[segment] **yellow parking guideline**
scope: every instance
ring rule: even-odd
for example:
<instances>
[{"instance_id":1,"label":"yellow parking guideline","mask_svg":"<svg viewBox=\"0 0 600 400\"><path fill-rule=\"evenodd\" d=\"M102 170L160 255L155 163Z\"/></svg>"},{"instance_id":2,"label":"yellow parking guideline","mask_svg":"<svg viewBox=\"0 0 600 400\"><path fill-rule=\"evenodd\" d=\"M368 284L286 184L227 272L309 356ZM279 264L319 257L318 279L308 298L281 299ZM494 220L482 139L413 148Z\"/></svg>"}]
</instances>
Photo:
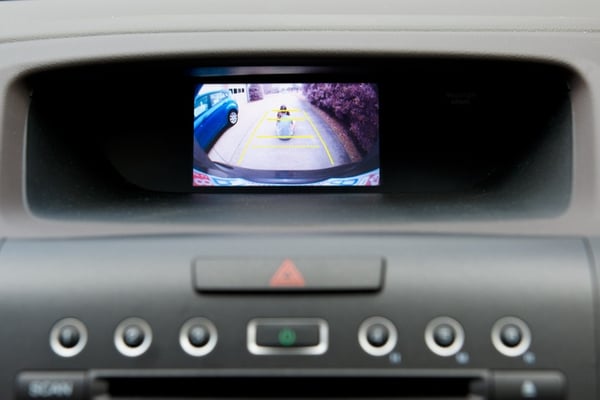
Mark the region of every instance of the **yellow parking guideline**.
<instances>
[{"instance_id":1,"label":"yellow parking guideline","mask_svg":"<svg viewBox=\"0 0 600 400\"><path fill-rule=\"evenodd\" d=\"M271 111L279 113L280 112L299 112L303 110L297 109L288 109L284 110L278 109L274 109Z\"/></svg>"},{"instance_id":2,"label":"yellow parking guideline","mask_svg":"<svg viewBox=\"0 0 600 400\"><path fill-rule=\"evenodd\" d=\"M321 143L326 152L332 166L334 165L334 161L330 152L328 148L318 130L308 115L306 111L304 113L309 123L318 136Z\"/></svg>"},{"instance_id":3,"label":"yellow parking guideline","mask_svg":"<svg viewBox=\"0 0 600 400\"><path fill-rule=\"evenodd\" d=\"M266 119L270 121L288 121L290 120L296 122L304 122L305 120L304 118L300 118L284 117L278 118L274 117L270 117Z\"/></svg>"},{"instance_id":4,"label":"yellow parking guideline","mask_svg":"<svg viewBox=\"0 0 600 400\"><path fill-rule=\"evenodd\" d=\"M256 125L247 141L246 142L243 149L239 159L238 160L238 166L242 163L244 159L250 144L254 138L258 129L262 124L267 116L269 112L268 110L267 113L266 111L257 125Z\"/></svg>"},{"instance_id":5,"label":"yellow parking guideline","mask_svg":"<svg viewBox=\"0 0 600 400\"><path fill-rule=\"evenodd\" d=\"M317 149L321 147L318 145L255 145L251 147L253 148L251 149L279 149L288 148L299 149L306 148Z\"/></svg>"},{"instance_id":6,"label":"yellow parking guideline","mask_svg":"<svg viewBox=\"0 0 600 400\"><path fill-rule=\"evenodd\" d=\"M308 139L312 139L315 137L312 135L289 135L285 136L267 135L259 135L255 137L258 139L276 139L283 138Z\"/></svg>"}]
</instances>

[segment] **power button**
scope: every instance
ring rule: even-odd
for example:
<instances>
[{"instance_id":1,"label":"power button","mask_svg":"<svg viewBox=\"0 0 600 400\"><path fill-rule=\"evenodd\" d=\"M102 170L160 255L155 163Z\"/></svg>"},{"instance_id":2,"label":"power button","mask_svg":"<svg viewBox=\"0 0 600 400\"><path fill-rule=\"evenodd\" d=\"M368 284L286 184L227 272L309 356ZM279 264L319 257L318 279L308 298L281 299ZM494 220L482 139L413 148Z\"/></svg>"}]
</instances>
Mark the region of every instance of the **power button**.
<instances>
[{"instance_id":1,"label":"power button","mask_svg":"<svg viewBox=\"0 0 600 400\"><path fill-rule=\"evenodd\" d=\"M262 323L256 326L256 345L264 347L291 348L294 347L309 347L318 346L320 342L320 324L310 324L300 325L295 323L285 324Z\"/></svg>"},{"instance_id":2,"label":"power button","mask_svg":"<svg viewBox=\"0 0 600 400\"><path fill-rule=\"evenodd\" d=\"M248 325L248 349L253 354L262 355L294 354L299 355L315 355L322 354L327 350L328 344L328 326L325 320L317 318L261 318L250 321Z\"/></svg>"}]
</instances>

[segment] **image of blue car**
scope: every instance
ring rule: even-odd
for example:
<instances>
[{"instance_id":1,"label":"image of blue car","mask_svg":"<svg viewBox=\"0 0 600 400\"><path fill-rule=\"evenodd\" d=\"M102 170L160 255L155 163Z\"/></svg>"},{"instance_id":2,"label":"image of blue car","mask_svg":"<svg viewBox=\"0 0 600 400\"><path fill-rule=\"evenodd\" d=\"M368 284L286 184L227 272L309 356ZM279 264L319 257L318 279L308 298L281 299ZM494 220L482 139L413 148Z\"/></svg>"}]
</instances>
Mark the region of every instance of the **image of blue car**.
<instances>
[{"instance_id":1,"label":"image of blue car","mask_svg":"<svg viewBox=\"0 0 600 400\"><path fill-rule=\"evenodd\" d=\"M232 98L229 90L223 89L198 94L195 99L194 112L194 136L199 145L207 152L226 129L238 123L239 113L238 103Z\"/></svg>"}]
</instances>

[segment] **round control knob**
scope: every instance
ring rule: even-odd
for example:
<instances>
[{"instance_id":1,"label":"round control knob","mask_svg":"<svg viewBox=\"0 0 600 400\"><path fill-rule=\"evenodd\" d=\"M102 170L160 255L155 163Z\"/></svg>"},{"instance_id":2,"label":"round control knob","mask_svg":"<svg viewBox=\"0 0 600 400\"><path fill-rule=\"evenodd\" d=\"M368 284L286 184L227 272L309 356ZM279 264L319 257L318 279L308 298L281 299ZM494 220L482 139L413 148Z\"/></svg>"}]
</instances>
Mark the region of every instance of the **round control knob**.
<instances>
[{"instance_id":1,"label":"round control knob","mask_svg":"<svg viewBox=\"0 0 600 400\"><path fill-rule=\"evenodd\" d=\"M513 348L519 345L522 339L522 332L520 328L516 325L512 324L509 324L502 327L500 333L500 338L502 342L505 346Z\"/></svg>"},{"instance_id":2,"label":"round control knob","mask_svg":"<svg viewBox=\"0 0 600 400\"><path fill-rule=\"evenodd\" d=\"M398 337L396 328L392 322L385 318L381 317L371 317L362 322L358 331L358 340L361 347L365 352L373 356L383 356L391 352L396 346Z\"/></svg>"},{"instance_id":3,"label":"round control knob","mask_svg":"<svg viewBox=\"0 0 600 400\"><path fill-rule=\"evenodd\" d=\"M145 336L143 330L138 325L132 325L125 328L123 334L123 342L128 346L134 348L140 346L143 342Z\"/></svg>"},{"instance_id":4,"label":"round control knob","mask_svg":"<svg viewBox=\"0 0 600 400\"><path fill-rule=\"evenodd\" d=\"M58 340L61 346L65 348L70 349L74 347L79 343L80 337L80 333L77 327L70 325L66 325L61 328L58 336Z\"/></svg>"},{"instance_id":5,"label":"round control knob","mask_svg":"<svg viewBox=\"0 0 600 400\"><path fill-rule=\"evenodd\" d=\"M497 351L506 356L511 357L516 357L526 353L531 344L532 337L529 328L525 322L518 318L514 317L505 317L498 320L493 326L491 332L491 341Z\"/></svg>"},{"instance_id":6,"label":"round control knob","mask_svg":"<svg viewBox=\"0 0 600 400\"><path fill-rule=\"evenodd\" d=\"M209 331L205 326L201 325L195 325L189 329L188 334L188 340L190 344L196 347L200 347L204 346L208 343L210 339L210 335Z\"/></svg>"},{"instance_id":7,"label":"round control knob","mask_svg":"<svg viewBox=\"0 0 600 400\"><path fill-rule=\"evenodd\" d=\"M385 345L389 339L390 333L388 328L382 324L378 323L368 327L366 334L368 343L372 346L377 347L381 347Z\"/></svg>"},{"instance_id":8,"label":"round control knob","mask_svg":"<svg viewBox=\"0 0 600 400\"><path fill-rule=\"evenodd\" d=\"M198 357L206 355L212 351L215 347L217 342L217 330L214 324L206 318L197 317L189 320L181 326L179 338L180 345L185 352L191 356Z\"/></svg>"},{"instance_id":9,"label":"round control knob","mask_svg":"<svg viewBox=\"0 0 600 400\"><path fill-rule=\"evenodd\" d=\"M86 345L88 336L86 327L82 322L74 318L65 318L56 323L51 330L50 335L50 345L53 351L58 355L64 357L72 357L80 353Z\"/></svg>"},{"instance_id":10,"label":"round control knob","mask_svg":"<svg viewBox=\"0 0 600 400\"><path fill-rule=\"evenodd\" d=\"M129 357L136 357L145 353L150 347L152 340L152 331L150 325L142 319L138 318L128 318L120 323L115 330L114 337L114 344L118 351L123 355Z\"/></svg>"},{"instance_id":11,"label":"round control knob","mask_svg":"<svg viewBox=\"0 0 600 400\"><path fill-rule=\"evenodd\" d=\"M434 340L437 345L441 347L447 347L451 346L454 342L456 337L456 332L454 328L450 325L446 324L442 324L437 326L434 330L433 335Z\"/></svg>"},{"instance_id":12,"label":"round control knob","mask_svg":"<svg viewBox=\"0 0 600 400\"><path fill-rule=\"evenodd\" d=\"M459 322L452 318L446 317L438 317L429 322L425 329L425 343L432 352L443 357L448 357L457 354L462 348L464 344L465 338L464 330Z\"/></svg>"}]
</instances>

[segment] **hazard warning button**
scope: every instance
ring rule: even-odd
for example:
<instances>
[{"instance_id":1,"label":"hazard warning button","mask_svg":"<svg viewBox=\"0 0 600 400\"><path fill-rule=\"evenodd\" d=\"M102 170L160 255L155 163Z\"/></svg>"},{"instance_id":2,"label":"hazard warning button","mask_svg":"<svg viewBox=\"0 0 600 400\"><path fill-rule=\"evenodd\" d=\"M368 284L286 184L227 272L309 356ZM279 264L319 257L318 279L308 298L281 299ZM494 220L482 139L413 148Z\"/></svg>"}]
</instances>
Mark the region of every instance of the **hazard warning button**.
<instances>
[{"instance_id":1,"label":"hazard warning button","mask_svg":"<svg viewBox=\"0 0 600 400\"><path fill-rule=\"evenodd\" d=\"M195 287L198 291L213 292L266 291L272 292L307 291L376 291L382 288L384 273L384 258L376 257L266 257L264 258L198 258L193 261L193 279Z\"/></svg>"},{"instance_id":2,"label":"hazard warning button","mask_svg":"<svg viewBox=\"0 0 600 400\"><path fill-rule=\"evenodd\" d=\"M293 261L289 259L285 259L279 267L271 277L269 281L269 286L274 288L287 287L305 287L306 283L302 274L298 269Z\"/></svg>"}]
</instances>

